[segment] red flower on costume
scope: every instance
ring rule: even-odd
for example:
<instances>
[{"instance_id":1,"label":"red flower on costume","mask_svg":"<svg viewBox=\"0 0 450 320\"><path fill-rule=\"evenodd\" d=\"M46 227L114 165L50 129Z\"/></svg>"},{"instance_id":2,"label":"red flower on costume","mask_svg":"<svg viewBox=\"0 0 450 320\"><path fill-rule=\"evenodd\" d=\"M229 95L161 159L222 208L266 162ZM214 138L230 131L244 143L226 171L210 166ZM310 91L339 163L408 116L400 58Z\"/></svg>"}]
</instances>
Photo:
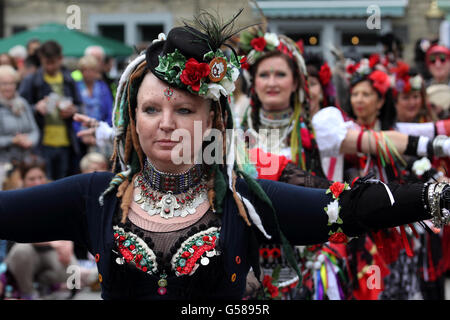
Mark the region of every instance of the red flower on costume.
<instances>
[{"instance_id":1,"label":"red flower on costume","mask_svg":"<svg viewBox=\"0 0 450 320\"><path fill-rule=\"evenodd\" d=\"M337 199L344 190L345 188L345 184L340 182L336 181L329 188L332 193L334 197L335 198Z\"/></svg>"},{"instance_id":2,"label":"red flower on costume","mask_svg":"<svg viewBox=\"0 0 450 320\"><path fill-rule=\"evenodd\" d=\"M302 146L307 149L311 149L312 145L311 139L311 135L307 128L301 128L300 131Z\"/></svg>"},{"instance_id":3,"label":"red flower on costume","mask_svg":"<svg viewBox=\"0 0 450 320\"><path fill-rule=\"evenodd\" d=\"M381 60L379 54L372 54L369 58L369 66L372 70L378 63L380 63Z\"/></svg>"},{"instance_id":4,"label":"red flower on costume","mask_svg":"<svg viewBox=\"0 0 450 320\"><path fill-rule=\"evenodd\" d=\"M248 63L247 57L245 56L241 58L240 63L242 69L248 70L250 66Z\"/></svg>"},{"instance_id":5,"label":"red flower on costume","mask_svg":"<svg viewBox=\"0 0 450 320\"><path fill-rule=\"evenodd\" d=\"M195 58L191 58L185 63L185 68L181 74L180 79L185 85L190 86L193 91L199 91L200 87L200 83L201 79L207 77L210 72L210 66L206 63L201 63L197 62Z\"/></svg>"},{"instance_id":6,"label":"red flower on costume","mask_svg":"<svg viewBox=\"0 0 450 320\"><path fill-rule=\"evenodd\" d=\"M346 67L346 72L351 75L352 75L356 72L357 68L359 65L360 64L354 65L356 64L351 64Z\"/></svg>"},{"instance_id":7,"label":"red flower on costume","mask_svg":"<svg viewBox=\"0 0 450 320\"><path fill-rule=\"evenodd\" d=\"M262 52L264 49L266 45L266 41L264 37L260 37L252 39L250 43L253 48L257 51L258 51Z\"/></svg>"},{"instance_id":8,"label":"red flower on costume","mask_svg":"<svg viewBox=\"0 0 450 320\"><path fill-rule=\"evenodd\" d=\"M390 86L390 81L389 77L386 73L379 70L375 70L369 75L369 79L372 80L372 84L375 89L382 95L384 96Z\"/></svg>"},{"instance_id":9,"label":"red flower on costume","mask_svg":"<svg viewBox=\"0 0 450 320\"><path fill-rule=\"evenodd\" d=\"M336 243L346 243L348 240L347 236L343 233L342 232L339 232L332 234L328 239L329 242Z\"/></svg>"},{"instance_id":10,"label":"red flower on costume","mask_svg":"<svg viewBox=\"0 0 450 320\"><path fill-rule=\"evenodd\" d=\"M319 77L320 81L323 86L327 86L330 81L332 74L331 75L331 70L327 63L325 62L321 67L319 73Z\"/></svg>"}]
</instances>

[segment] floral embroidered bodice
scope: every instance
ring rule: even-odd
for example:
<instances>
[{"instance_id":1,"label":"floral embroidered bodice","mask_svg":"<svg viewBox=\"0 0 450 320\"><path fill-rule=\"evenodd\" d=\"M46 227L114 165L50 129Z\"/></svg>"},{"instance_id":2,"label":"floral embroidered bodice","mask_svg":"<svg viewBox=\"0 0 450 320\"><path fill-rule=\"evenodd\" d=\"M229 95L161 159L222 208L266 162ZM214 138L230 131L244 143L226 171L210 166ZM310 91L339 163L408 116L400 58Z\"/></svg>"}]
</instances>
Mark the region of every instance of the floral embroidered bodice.
<instances>
[{"instance_id":1,"label":"floral embroidered bodice","mask_svg":"<svg viewBox=\"0 0 450 320\"><path fill-rule=\"evenodd\" d=\"M140 270L149 274L158 275L161 273L178 276L187 275L193 275L200 265L206 266L216 256L220 255L218 244L220 229L220 220L210 209L199 221L188 227L177 231L167 232L151 232L138 227L129 220L124 224L119 223L115 223L113 227L114 233L115 248L120 257L115 261L119 264L127 263L135 265Z\"/></svg>"}]
</instances>

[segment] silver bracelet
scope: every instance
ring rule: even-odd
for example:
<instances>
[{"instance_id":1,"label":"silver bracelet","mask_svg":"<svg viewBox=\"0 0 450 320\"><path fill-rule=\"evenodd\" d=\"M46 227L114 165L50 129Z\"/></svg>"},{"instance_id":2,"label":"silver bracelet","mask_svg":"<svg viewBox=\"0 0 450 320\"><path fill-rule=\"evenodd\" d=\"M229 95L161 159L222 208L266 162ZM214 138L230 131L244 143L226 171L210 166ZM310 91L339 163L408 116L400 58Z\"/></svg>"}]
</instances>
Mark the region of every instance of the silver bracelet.
<instances>
[{"instance_id":1,"label":"silver bracelet","mask_svg":"<svg viewBox=\"0 0 450 320\"><path fill-rule=\"evenodd\" d=\"M443 228L441 227L450 221L450 215L447 209L444 208L441 210L440 204L442 192L447 184L445 183L438 183L436 184L430 184L428 191L428 199L430 207L431 221L436 228Z\"/></svg>"},{"instance_id":2,"label":"silver bracelet","mask_svg":"<svg viewBox=\"0 0 450 320\"><path fill-rule=\"evenodd\" d=\"M444 143L447 139L448 137L444 135L437 135L432 142L434 156L437 157L444 157L445 155L443 148Z\"/></svg>"}]
</instances>

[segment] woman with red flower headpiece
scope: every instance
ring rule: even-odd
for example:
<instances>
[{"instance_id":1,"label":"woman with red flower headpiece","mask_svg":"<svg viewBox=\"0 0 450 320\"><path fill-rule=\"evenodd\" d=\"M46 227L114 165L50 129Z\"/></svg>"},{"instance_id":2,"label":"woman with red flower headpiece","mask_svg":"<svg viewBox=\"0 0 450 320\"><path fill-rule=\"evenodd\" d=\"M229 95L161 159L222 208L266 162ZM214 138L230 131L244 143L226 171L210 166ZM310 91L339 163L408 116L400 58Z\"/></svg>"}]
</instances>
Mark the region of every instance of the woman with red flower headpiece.
<instances>
[{"instance_id":1,"label":"woman with red flower headpiece","mask_svg":"<svg viewBox=\"0 0 450 320\"><path fill-rule=\"evenodd\" d=\"M358 124L350 122L344 123L344 117L340 111L335 108L325 108L319 112L321 117L312 116L311 86L298 86L305 83L305 68L303 60L299 54L284 54L285 50L277 49L289 47L282 41L285 37L280 36L277 44L272 43L272 48L266 48L263 52L251 45L251 36L246 35L241 38L242 49L247 48L251 83L251 105L245 114L243 124L255 141L261 141L257 131L262 128L268 129L273 128L280 129L282 135L276 139L264 138L264 151L268 151L276 154L285 156L303 170L307 170L323 175L323 159L337 151L341 165L336 167L335 172L342 175L338 179L332 174L334 180L343 180L343 160L342 155L346 153L353 154L360 151L377 154L380 150L373 148L374 140L367 136L363 140ZM383 72L377 70L368 75L369 87L382 96L390 90L390 78ZM399 149L399 153L403 153L408 145L409 136L396 132L387 132L383 134L383 141L389 139L389 146L395 146ZM329 69L324 66L318 73L318 81L329 84L330 78ZM314 136L321 136L316 145L314 139L307 139L308 130ZM332 128L338 117L342 119L343 126L337 124L338 132ZM375 66L378 62L373 58L371 62L367 61L367 67L371 64ZM265 34L265 39L274 39L273 34ZM278 114L284 114L286 119L274 118ZM313 128L309 129L307 125L312 117ZM320 156L317 152L317 145L319 150L326 150ZM366 64L363 63L354 68L358 70ZM384 128L391 129L392 125L387 124ZM388 154L390 160L397 155ZM389 122L389 113L384 118ZM289 69L293 62L295 68ZM283 72L277 71L284 66ZM385 108L384 110L394 109L391 103L392 108ZM361 118L366 118L363 113ZM297 118L301 120L296 123ZM395 120L395 116L390 117ZM299 111L296 115L295 110Z\"/></svg>"},{"instance_id":2,"label":"woman with red flower headpiece","mask_svg":"<svg viewBox=\"0 0 450 320\"><path fill-rule=\"evenodd\" d=\"M430 121L435 121L438 119L431 107L426 100L425 84L423 79L416 70L410 68L408 64L399 62L396 68L391 69L392 75L392 84L397 113L397 121L407 123L424 123ZM422 229L418 229L419 237L415 251L418 257L418 266L420 277L420 284L422 295L424 299L441 300L445 299L444 275L445 269L445 262L443 250L442 231L433 228L433 232L423 232ZM408 171L415 174L409 176L409 181L414 181L421 180L426 182L433 176L438 179L447 172L445 168L446 163L445 159L429 159L410 156L404 158L408 165Z\"/></svg>"}]
</instances>

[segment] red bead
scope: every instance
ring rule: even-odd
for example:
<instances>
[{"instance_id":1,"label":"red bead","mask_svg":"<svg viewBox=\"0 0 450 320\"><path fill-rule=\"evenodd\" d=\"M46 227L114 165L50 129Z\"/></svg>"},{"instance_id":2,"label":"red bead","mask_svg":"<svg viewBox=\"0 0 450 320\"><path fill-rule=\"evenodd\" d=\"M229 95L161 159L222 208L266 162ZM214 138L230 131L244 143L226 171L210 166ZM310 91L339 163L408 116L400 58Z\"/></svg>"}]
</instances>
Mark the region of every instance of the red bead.
<instances>
[{"instance_id":1,"label":"red bead","mask_svg":"<svg viewBox=\"0 0 450 320\"><path fill-rule=\"evenodd\" d=\"M120 236L119 239L120 242L122 242L126 239L125 238L124 236Z\"/></svg>"},{"instance_id":2,"label":"red bead","mask_svg":"<svg viewBox=\"0 0 450 320\"><path fill-rule=\"evenodd\" d=\"M114 234L114 238L116 238L120 236L118 235L120 234L116 233Z\"/></svg>"},{"instance_id":3,"label":"red bead","mask_svg":"<svg viewBox=\"0 0 450 320\"><path fill-rule=\"evenodd\" d=\"M185 258L189 257L191 255L190 252L186 251L182 253L182 257Z\"/></svg>"},{"instance_id":4,"label":"red bead","mask_svg":"<svg viewBox=\"0 0 450 320\"><path fill-rule=\"evenodd\" d=\"M161 295L165 295L167 291L168 290L164 287L159 287L157 291L159 295L160 294Z\"/></svg>"},{"instance_id":5,"label":"red bead","mask_svg":"<svg viewBox=\"0 0 450 320\"><path fill-rule=\"evenodd\" d=\"M197 250L198 248L195 244L194 246L193 244L192 249Z\"/></svg>"},{"instance_id":6,"label":"red bead","mask_svg":"<svg viewBox=\"0 0 450 320\"><path fill-rule=\"evenodd\" d=\"M180 266L178 267L177 267L176 271L177 269L177 272L181 273L182 272L182 268Z\"/></svg>"},{"instance_id":7,"label":"red bead","mask_svg":"<svg viewBox=\"0 0 450 320\"><path fill-rule=\"evenodd\" d=\"M210 239L210 237L208 236L203 236L202 240L203 238L203 241L209 241Z\"/></svg>"},{"instance_id":8,"label":"red bead","mask_svg":"<svg viewBox=\"0 0 450 320\"><path fill-rule=\"evenodd\" d=\"M145 267L142 267L142 269L144 272L148 272L146 271L148 270L147 267L143 266Z\"/></svg>"},{"instance_id":9,"label":"red bead","mask_svg":"<svg viewBox=\"0 0 450 320\"><path fill-rule=\"evenodd\" d=\"M135 248L135 246L133 245L131 245L129 246L130 250L134 250Z\"/></svg>"}]
</instances>

